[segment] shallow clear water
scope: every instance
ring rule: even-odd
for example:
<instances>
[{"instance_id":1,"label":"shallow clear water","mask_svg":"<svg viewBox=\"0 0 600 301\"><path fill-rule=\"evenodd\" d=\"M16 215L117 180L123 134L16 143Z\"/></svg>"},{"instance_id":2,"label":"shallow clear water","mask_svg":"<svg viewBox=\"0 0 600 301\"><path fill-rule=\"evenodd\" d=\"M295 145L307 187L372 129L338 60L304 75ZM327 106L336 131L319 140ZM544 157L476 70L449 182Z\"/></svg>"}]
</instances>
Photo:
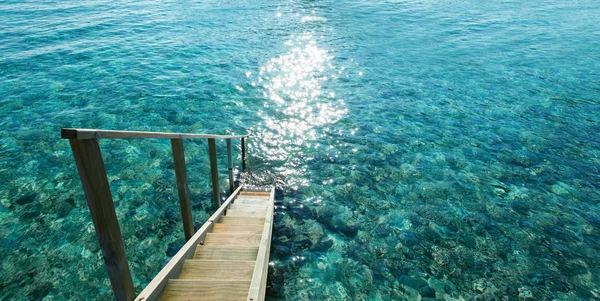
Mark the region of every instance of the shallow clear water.
<instances>
[{"instance_id":1,"label":"shallow clear water","mask_svg":"<svg viewBox=\"0 0 600 301\"><path fill-rule=\"evenodd\" d=\"M193 2L155 1L122 2L106 1L65 2L0 1L0 299L111 299L110 287L68 143L59 139L60 127L227 133L252 132L249 163L253 182L279 182L268 295L274 300L435 300L591 300L600 297L600 112L600 4L596 1L279 1L197 1ZM106 140L101 143L137 292L141 290L183 243L169 141L157 140ZM212 213L206 142L185 141L195 220L198 226ZM219 143L221 161L225 146Z\"/></svg>"}]
</instances>

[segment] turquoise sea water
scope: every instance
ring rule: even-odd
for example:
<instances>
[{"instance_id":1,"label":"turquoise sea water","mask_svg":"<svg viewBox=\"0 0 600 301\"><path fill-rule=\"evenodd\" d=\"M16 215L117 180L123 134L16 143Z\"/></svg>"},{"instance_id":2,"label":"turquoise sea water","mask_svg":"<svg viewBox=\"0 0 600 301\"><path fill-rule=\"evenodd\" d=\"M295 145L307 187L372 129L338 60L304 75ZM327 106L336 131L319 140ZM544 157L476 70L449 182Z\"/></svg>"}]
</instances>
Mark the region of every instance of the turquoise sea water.
<instances>
[{"instance_id":1,"label":"turquoise sea water","mask_svg":"<svg viewBox=\"0 0 600 301\"><path fill-rule=\"evenodd\" d=\"M61 127L253 134L249 142L251 180L261 183L277 182L279 186L268 292L271 300L590 300L600 299L600 5L594 0L471 1L69 1L0 1L0 300L111 300L110 286L68 143L58 138ZM147 284L184 242L169 142L160 140L102 140L102 148L137 291ZM212 211L206 142L185 141L195 223L200 226ZM224 143L219 145L221 174L225 180Z\"/></svg>"}]
</instances>

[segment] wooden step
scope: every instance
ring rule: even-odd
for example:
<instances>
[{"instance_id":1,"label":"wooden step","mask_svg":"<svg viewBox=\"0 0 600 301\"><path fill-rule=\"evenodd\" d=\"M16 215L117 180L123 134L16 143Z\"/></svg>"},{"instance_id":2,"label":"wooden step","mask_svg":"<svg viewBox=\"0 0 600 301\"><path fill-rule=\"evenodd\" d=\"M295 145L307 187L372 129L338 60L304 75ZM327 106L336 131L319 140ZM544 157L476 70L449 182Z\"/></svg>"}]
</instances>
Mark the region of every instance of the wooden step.
<instances>
[{"instance_id":1,"label":"wooden step","mask_svg":"<svg viewBox=\"0 0 600 301\"><path fill-rule=\"evenodd\" d=\"M268 202L269 200L269 198L267 197L244 197L243 196L235 198L234 202L237 201L241 200L252 201L259 201Z\"/></svg>"},{"instance_id":2,"label":"wooden step","mask_svg":"<svg viewBox=\"0 0 600 301\"><path fill-rule=\"evenodd\" d=\"M252 217L259 217L266 216L266 209L261 207L249 206L236 206L228 209L227 212L228 216L231 212L248 212L247 216ZM234 217L237 216L241 216L239 215L229 215Z\"/></svg>"},{"instance_id":3,"label":"wooden step","mask_svg":"<svg viewBox=\"0 0 600 301\"><path fill-rule=\"evenodd\" d=\"M251 280L255 262L254 261L228 260L204 260L194 259L192 260L186 260L182 268L179 279L214 280Z\"/></svg>"},{"instance_id":4,"label":"wooden step","mask_svg":"<svg viewBox=\"0 0 600 301\"><path fill-rule=\"evenodd\" d=\"M245 199L270 199L270 195L238 195L237 194L236 199L240 198Z\"/></svg>"},{"instance_id":5,"label":"wooden step","mask_svg":"<svg viewBox=\"0 0 600 301\"><path fill-rule=\"evenodd\" d=\"M267 197L239 197L235 198L234 202L241 200L247 201L251 201L268 202L269 200L269 198Z\"/></svg>"},{"instance_id":6,"label":"wooden step","mask_svg":"<svg viewBox=\"0 0 600 301\"><path fill-rule=\"evenodd\" d=\"M245 196L265 196L269 197L271 193L269 192L258 192L246 191L242 191L238 194Z\"/></svg>"},{"instance_id":7,"label":"wooden step","mask_svg":"<svg viewBox=\"0 0 600 301\"><path fill-rule=\"evenodd\" d=\"M247 298L250 285L250 281L242 281L238 280L232 281L200 280L193 280L171 279L168 283L162 298L163 301L221 301L225 300L230 301L245 301Z\"/></svg>"},{"instance_id":8,"label":"wooden step","mask_svg":"<svg viewBox=\"0 0 600 301\"><path fill-rule=\"evenodd\" d=\"M216 223L213 228L212 233L230 233L249 232L253 233L258 234L262 233L264 226L260 224L233 224L229 223L225 224L221 223Z\"/></svg>"},{"instance_id":9,"label":"wooden step","mask_svg":"<svg viewBox=\"0 0 600 301\"><path fill-rule=\"evenodd\" d=\"M245 201L241 200L243 201L238 201L230 205L240 205L257 206L268 206L268 202L263 202L249 201Z\"/></svg>"},{"instance_id":10,"label":"wooden step","mask_svg":"<svg viewBox=\"0 0 600 301\"><path fill-rule=\"evenodd\" d=\"M266 215L266 210L258 209L244 209L240 210L234 209L230 209L232 210L227 210L226 216L235 217L265 217Z\"/></svg>"},{"instance_id":11,"label":"wooden step","mask_svg":"<svg viewBox=\"0 0 600 301\"><path fill-rule=\"evenodd\" d=\"M264 225L265 221L265 217L241 217L223 216L222 218L221 216L219 223L226 224L234 224L238 225L243 224L255 224Z\"/></svg>"},{"instance_id":12,"label":"wooden step","mask_svg":"<svg viewBox=\"0 0 600 301\"><path fill-rule=\"evenodd\" d=\"M252 209L261 210L265 212L266 212L268 206L267 205L263 205L253 204L254 205L246 204L232 204L231 206L230 204L229 210L235 209L236 210L241 210Z\"/></svg>"},{"instance_id":13,"label":"wooden step","mask_svg":"<svg viewBox=\"0 0 600 301\"><path fill-rule=\"evenodd\" d=\"M242 233L229 234L223 233L208 233L205 238L204 245L225 246L251 247L259 246L261 234Z\"/></svg>"},{"instance_id":14,"label":"wooden step","mask_svg":"<svg viewBox=\"0 0 600 301\"><path fill-rule=\"evenodd\" d=\"M209 219L184 247L143 291L136 301L153 299L171 301L210 300L231 301L264 300L269 264L269 254L272 230L274 204L270 192L261 192L260 188L250 187L252 191L243 191L233 199L229 198ZM238 188L235 193L239 193L242 188Z\"/></svg>"},{"instance_id":15,"label":"wooden step","mask_svg":"<svg viewBox=\"0 0 600 301\"><path fill-rule=\"evenodd\" d=\"M258 247L239 247L223 246L197 245L195 252L194 259L219 260L256 260L257 255L258 251Z\"/></svg>"},{"instance_id":16,"label":"wooden step","mask_svg":"<svg viewBox=\"0 0 600 301\"><path fill-rule=\"evenodd\" d=\"M240 200L242 201L238 201L230 205L240 205L257 206L266 206L270 204L268 202L258 201L252 201Z\"/></svg>"}]
</instances>

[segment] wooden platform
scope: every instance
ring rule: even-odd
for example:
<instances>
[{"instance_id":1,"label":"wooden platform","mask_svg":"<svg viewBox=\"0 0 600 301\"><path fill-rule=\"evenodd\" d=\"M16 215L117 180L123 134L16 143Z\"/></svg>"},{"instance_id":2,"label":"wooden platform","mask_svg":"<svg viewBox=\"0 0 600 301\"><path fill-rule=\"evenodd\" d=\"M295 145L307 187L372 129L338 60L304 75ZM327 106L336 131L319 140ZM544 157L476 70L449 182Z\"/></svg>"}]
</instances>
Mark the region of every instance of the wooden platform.
<instances>
[{"instance_id":1,"label":"wooden platform","mask_svg":"<svg viewBox=\"0 0 600 301\"><path fill-rule=\"evenodd\" d=\"M238 188L200 230L185 245L135 300L139 301L158 300L170 301L175 300L234 300L253 301L264 300L265 294L272 226L274 199L274 190L270 188Z\"/></svg>"}]
</instances>

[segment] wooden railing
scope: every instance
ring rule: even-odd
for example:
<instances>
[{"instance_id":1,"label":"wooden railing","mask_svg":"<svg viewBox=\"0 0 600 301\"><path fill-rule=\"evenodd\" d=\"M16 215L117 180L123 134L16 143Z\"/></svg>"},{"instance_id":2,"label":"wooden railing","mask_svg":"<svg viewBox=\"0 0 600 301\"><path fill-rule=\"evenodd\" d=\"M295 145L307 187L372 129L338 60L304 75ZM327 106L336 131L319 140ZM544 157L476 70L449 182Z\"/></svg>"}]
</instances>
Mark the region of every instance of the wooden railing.
<instances>
[{"instance_id":1,"label":"wooden railing","mask_svg":"<svg viewBox=\"0 0 600 301\"><path fill-rule=\"evenodd\" d=\"M98 139L124 139L155 138L170 139L172 148L176 178L184 231L186 241L191 239L195 232L192 218L187 176L184 154L183 139L207 139L209 152L213 198L216 208L221 206L215 139L226 139L227 149L230 194L235 191L234 182L231 139L241 139L242 170L245 171L245 140L249 135L223 135L152 132L99 130L91 129L74 129L66 128L61 130L61 137L69 140L98 238L116 300L134 300L135 292L112 197Z\"/></svg>"}]
</instances>

